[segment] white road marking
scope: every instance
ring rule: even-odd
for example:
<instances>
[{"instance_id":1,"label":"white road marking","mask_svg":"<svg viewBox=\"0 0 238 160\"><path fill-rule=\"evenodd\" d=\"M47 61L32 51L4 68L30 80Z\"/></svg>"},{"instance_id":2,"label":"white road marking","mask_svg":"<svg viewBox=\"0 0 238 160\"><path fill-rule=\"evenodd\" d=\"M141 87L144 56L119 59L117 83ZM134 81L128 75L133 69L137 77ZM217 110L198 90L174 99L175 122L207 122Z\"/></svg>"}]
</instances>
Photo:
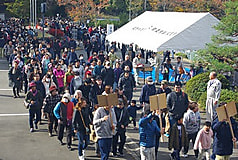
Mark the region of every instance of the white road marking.
<instances>
[{"instance_id":1,"label":"white road marking","mask_svg":"<svg viewBox=\"0 0 238 160\"><path fill-rule=\"evenodd\" d=\"M20 113L18 114L0 114L0 117L15 116L28 116L30 114L28 113Z\"/></svg>"},{"instance_id":2,"label":"white road marking","mask_svg":"<svg viewBox=\"0 0 238 160\"><path fill-rule=\"evenodd\" d=\"M0 70L0 72L8 72L10 70Z\"/></svg>"},{"instance_id":3,"label":"white road marking","mask_svg":"<svg viewBox=\"0 0 238 160\"><path fill-rule=\"evenodd\" d=\"M0 89L0 91L12 91L12 89L8 88L10 89Z\"/></svg>"}]
</instances>

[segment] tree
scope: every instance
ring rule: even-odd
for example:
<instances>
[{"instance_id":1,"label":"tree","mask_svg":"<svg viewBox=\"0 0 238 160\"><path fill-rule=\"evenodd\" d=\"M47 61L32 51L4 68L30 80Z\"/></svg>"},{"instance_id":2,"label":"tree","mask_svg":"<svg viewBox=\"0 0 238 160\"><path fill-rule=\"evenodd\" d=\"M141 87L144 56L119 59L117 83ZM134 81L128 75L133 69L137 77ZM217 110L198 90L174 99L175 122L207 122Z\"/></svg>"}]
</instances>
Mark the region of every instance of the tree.
<instances>
[{"instance_id":1,"label":"tree","mask_svg":"<svg viewBox=\"0 0 238 160\"><path fill-rule=\"evenodd\" d=\"M94 18L100 14L102 9L106 7L108 4L109 0L58 0L58 4L61 6L64 5L66 6L66 10L71 18L75 20L76 21L80 20L83 21L87 21L85 20Z\"/></svg>"},{"instance_id":2,"label":"tree","mask_svg":"<svg viewBox=\"0 0 238 160\"><path fill-rule=\"evenodd\" d=\"M225 16L221 19L220 23L214 28L218 31L218 34L213 36L212 41L212 43L208 44L204 50L199 50L198 55L197 59L200 61L207 62L210 69L215 71L224 72L233 71L236 66L238 63L238 9L238 1L230 1L225 3Z\"/></svg>"}]
</instances>

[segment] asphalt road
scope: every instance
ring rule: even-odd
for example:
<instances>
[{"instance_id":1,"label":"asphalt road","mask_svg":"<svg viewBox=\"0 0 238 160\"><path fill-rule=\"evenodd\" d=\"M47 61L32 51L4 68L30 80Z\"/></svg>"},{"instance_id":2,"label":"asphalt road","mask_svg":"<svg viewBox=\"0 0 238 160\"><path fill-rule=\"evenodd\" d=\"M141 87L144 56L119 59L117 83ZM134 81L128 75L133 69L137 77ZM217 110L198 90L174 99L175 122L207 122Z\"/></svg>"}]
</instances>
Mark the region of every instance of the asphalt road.
<instances>
[{"instance_id":1,"label":"asphalt road","mask_svg":"<svg viewBox=\"0 0 238 160\"><path fill-rule=\"evenodd\" d=\"M21 98L14 99L12 95L12 90L8 86L8 68L6 60L0 59L0 127L0 160L69 160L78 159L78 152L77 145L78 141L73 141L73 146L72 144L73 151L68 151L66 145L62 146L58 143L56 133L53 137L49 137L47 131L47 122L43 120L43 125L39 125L39 129L32 133L29 132L28 117L28 110L25 109L23 105L24 95L23 93L20 93ZM91 160L96 160L100 159L95 156L94 145L91 143L86 151L86 159ZM109 158L112 159L122 159L124 160L129 159L133 159L134 158L126 153L125 154L124 158ZM66 142L65 137L62 141Z\"/></svg>"},{"instance_id":2,"label":"asphalt road","mask_svg":"<svg viewBox=\"0 0 238 160\"><path fill-rule=\"evenodd\" d=\"M73 146L72 144L73 151L68 151L66 145L60 146L58 142L55 133L53 137L49 137L47 131L47 122L43 120L43 125L40 125L38 131L31 133L29 132L28 117L28 110L25 109L23 105L23 100L25 95L21 93L21 98L14 99L12 95L12 90L8 86L8 67L7 63L5 59L0 59L0 160L59 160L78 159L77 145L78 141L73 141ZM134 130L131 123L127 130L127 141L125 147L126 152L125 157L121 158L116 158L110 157L110 159L131 160L136 160L140 159L139 146L139 135L138 130ZM168 160L170 151L167 148L167 138L165 138L165 142L161 142L158 155L158 160ZM86 151L86 159L93 160L100 159L95 156L94 145L90 144ZM138 86L134 93L134 99L138 100L142 86ZM193 156L192 146L190 142L189 158L186 158L188 160L194 159ZM231 159L233 160L238 159L238 150L235 149ZM63 141L66 142L65 138ZM142 84L142 79L140 79ZM139 110L138 114L141 112ZM185 158L180 159L185 160Z\"/></svg>"}]
</instances>

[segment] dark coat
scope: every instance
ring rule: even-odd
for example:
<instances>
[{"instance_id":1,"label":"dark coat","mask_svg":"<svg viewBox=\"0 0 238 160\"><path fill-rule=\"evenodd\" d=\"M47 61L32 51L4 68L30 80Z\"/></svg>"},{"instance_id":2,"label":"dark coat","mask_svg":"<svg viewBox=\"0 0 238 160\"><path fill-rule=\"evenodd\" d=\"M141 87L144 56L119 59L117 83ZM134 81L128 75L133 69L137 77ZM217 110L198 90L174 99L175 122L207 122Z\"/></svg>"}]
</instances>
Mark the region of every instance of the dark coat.
<instances>
[{"instance_id":1,"label":"dark coat","mask_svg":"<svg viewBox=\"0 0 238 160\"><path fill-rule=\"evenodd\" d=\"M81 133L87 134L86 133L86 129L83 123L84 120L84 122L85 124L88 129L90 129L90 127L89 126L92 121L92 113L90 109L88 108L90 107L83 107L80 112L78 109L76 109L74 110L73 121L73 128ZM82 113L82 118L81 116ZM81 114L79 113L81 112ZM83 120L82 119L83 116Z\"/></svg>"},{"instance_id":2,"label":"dark coat","mask_svg":"<svg viewBox=\"0 0 238 160\"><path fill-rule=\"evenodd\" d=\"M25 103L26 101L29 105L29 109L35 109L33 110L41 109L41 108L43 105L43 99L42 95L38 89L36 96L35 94L35 97L31 91L28 91L25 98ZM31 101L34 101L34 104L31 104Z\"/></svg>"},{"instance_id":3,"label":"dark coat","mask_svg":"<svg viewBox=\"0 0 238 160\"><path fill-rule=\"evenodd\" d=\"M143 86L142 89L141 94L139 100L142 105L143 102L148 103L149 103L149 96L155 95L156 93L156 88L154 84L153 85L149 85L147 84Z\"/></svg>"},{"instance_id":4,"label":"dark coat","mask_svg":"<svg viewBox=\"0 0 238 160\"><path fill-rule=\"evenodd\" d=\"M132 76L130 76L127 78L124 76L119 78L118 87L121 89L123 89L123 92L133 92L133 89L135 86Z\"/></svg>"},{"instance_id":5,"label":"dark coat","mask_svg":"<svg viewBox=\"0 0 238 160\"><path fill-rule=\"evenodd\" d=\"M222 156L227 155L232 155L233 151L233 144L232 137L229 124L226 122L219 122L218 118L214 119L214 120L212 124L212 127L214 135L213 150L214 154ZM234 134L237 140L238 138L238 133L237 124L233 118L231 116L231 121Z\"/></svg>"},{"instance_id":6,"label":"dark coat","mask_svg":"<svg viewBox=\"0 0 238 160\"><path fill-rule=\"evenodd\" d=\"M93 105L94 106L96 104L98 104L97 97L97 95L101 95L103 93L105 89L105 88L102 84L102 86L100 89L99 86L96 84L92 86L90 90L89 96L89 100Z\"/></svg>"},{"instance_id":7,"label":"dark coat","mask_svg":"<svg viewBox=\"0 0 238 160\"><path fill-rule=\"evenodd\" d=\"M122 109L117 107L114 107L114 111L116 116L117 123L117 127L116 125L117 132L125 132L126 130L127 125L128 127L129 121L129 114L126 108L124 106ZM121 125L124 125L124 128L121 128Z\"/></svg>"},{"instance_id":8,"label":"dark coat","mask_svg":"<svg viewBox=\"0 0 238 160\"><path fill-rule=\"evenodd\" d=\"M179 150L182 147L188 147L188 140L185 128L183 124L181 124L181 132L182 130L181 137L181 147L179 144L179 131L177 125L177 123L175 123L170 130L169 137L168 147L170 151L173 147L175 150Z\"/></svg>"},{"instance_id":9,"label":"dark coat","mask_svg":"<svg viewBox=\"0 0 238 160\"><path fill-rule=\"evenodd\" d=\"M172 92L168 94L167 99L167 108L169 112L169 116L171 116L175 118L178 117L176 118L180 117L183 117L184 113L187 111L189 102L188 99L188 97L186 93L182 92L178 93L174 92Z\"/></svg>"},{"instance_id":10,"label":"dark coat","mask_svg":"<svg viewBox=\"0 0 238 160\"><path fill-rule=\"evenodd\" d=\"M22 77L21 71L20 67L19 69L18 67L14 75L12 72L14 67L11 67L8 74L10 80L13 80L11 81L17 84L20 84L21 77Z\"/></svg>"},{"instance_id":11,"label":"dark coat","mask_svg":"<svg viewBox=\"0 0 238 160\"><path fill-rule=\"evenodd\" d=\"M158 88L157 93L158 94L166 93L166 96L173 91L171 89L167 87L167 89L166 87L164 91L162 88Z\"/></svg>"},{"instance_id":12,"label":"dark coat","mask_svg":"<svg viewBox=\"0 0 238 160\"><path fill-rule=\"evenodd\" d=\"M102 69L101 74L103 82L103 83L105 86L108 85L113 86L114 80L114 70L110 67L109 69L105 68Z\"/></svg>"}]
</instances>

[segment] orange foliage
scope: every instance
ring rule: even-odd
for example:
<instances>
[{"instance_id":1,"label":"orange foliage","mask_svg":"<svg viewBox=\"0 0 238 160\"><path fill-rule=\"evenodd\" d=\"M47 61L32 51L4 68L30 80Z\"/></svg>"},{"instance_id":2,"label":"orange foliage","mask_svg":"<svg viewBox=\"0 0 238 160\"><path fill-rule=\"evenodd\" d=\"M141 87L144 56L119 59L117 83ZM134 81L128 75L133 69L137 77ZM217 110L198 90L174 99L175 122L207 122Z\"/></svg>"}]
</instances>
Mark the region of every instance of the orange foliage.
<instances>
[{"instance_id":1,"label":"orange foliage","mask_svg":"<svg viewBox=\"0 0 238 160\"><path fill-rule=\"evenodd\" d=\"M69 15L72 18L76 21L82 20L80 21L86 21L87 19L91 19L91 18L99 15L102 9L106 7L108 4L109 0L96 0L98 1L92 0L58 0L58 4L61 5L65 5L66 7L66 11Z\"/></svg>"}]
</instances>

